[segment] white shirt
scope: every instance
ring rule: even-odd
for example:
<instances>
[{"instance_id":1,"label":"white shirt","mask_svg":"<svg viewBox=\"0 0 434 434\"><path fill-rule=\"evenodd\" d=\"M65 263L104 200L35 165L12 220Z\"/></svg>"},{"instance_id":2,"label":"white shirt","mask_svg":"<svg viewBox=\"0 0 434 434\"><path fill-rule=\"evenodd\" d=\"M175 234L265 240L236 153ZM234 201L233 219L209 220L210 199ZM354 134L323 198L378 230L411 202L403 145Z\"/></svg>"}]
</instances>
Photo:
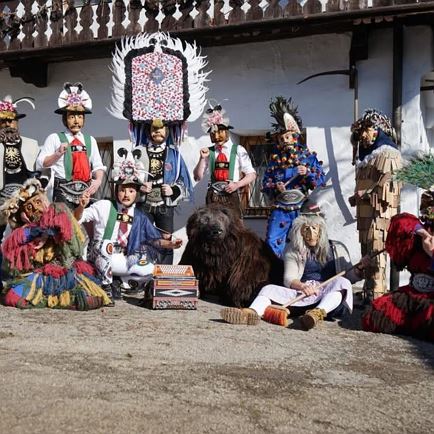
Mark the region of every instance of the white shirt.
<instances>
[{"instance_id":1,"label":"white shirt","mask_svg":"<svg viewBox=\"0 0 434 434\"><path fill-rule=\"evenodd\" d=\"M36 169L40 170L44 169L43 163L46 157L54 154L61 144L60 138L56 132L48 136L40 150L36 162ZM91 145L90 164L92 173L98 170L106 171L106 167L103 165L96 140L91 135ZM52 165L51 168L54 177L65 179L64 159L64 155L62 155L57 162ZM65 132L65 134L69 144L75 138L76 138L85 145L84 137L81 131L75 136L69 131Z\"/></svg>"},{"instance_id":2,"label":"white shirt","mask_svg":"<svg viewBox=\"0 0 434 434\"><path fill-rule=\"evenodd\" d=\"M243 146L233 144L230 139L222 146L222 151L227 158L228 163L230 160L232 146L237 146L236 158L236 162L234 168L234 173L232 181L236 182L240 180L240 174L241 172L246 175L252 173L256 173L255 169L254 169L250 158L246 150ZM218 155L221 153L217 149L215 152L215 159L217 160ZM207 169L209 165L209 156L206 161L205 169Z\"/></svg>"},{"instance_id":3,"label":"white shirt","mask_svg":"<svg viewBox=\"0 0 434 434\"><path fill-rule=\"evenodd\" d=\"M99 200L88 207L84 209L82 217L79 222L80 223L93 222L93 226L94 230L93 239L98 241L102 240L109 217L112 204L112 202L108 200ZM111 239L113 241L117 241L117 238L119 229L120 221L116 220ZM136 205L134 204L128 208L128 215L133 217ZM123 205L118 203L117 204L117 209L118 213L122 213ZM131 230L132 225L128 223L127 236L128 236Z\"/></svg>"}]
</instances>

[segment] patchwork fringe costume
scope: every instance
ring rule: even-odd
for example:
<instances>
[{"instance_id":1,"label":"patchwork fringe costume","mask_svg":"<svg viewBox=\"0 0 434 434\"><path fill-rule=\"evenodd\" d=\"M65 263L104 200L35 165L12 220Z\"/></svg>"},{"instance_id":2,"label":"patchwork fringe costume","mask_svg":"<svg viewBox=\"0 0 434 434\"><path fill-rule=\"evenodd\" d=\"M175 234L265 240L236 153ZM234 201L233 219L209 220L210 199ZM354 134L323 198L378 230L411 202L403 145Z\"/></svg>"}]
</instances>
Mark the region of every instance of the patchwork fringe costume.
<instances>
[{"instance_id":1,"label":"patchwork fringe costume","mask_svg":"<svg viewBox=\"0 0 434 434\"><path fill-rule=\"evenodd\" d=\"M422 196L420 208L420 219L408 213L402 213L392 218L386 241L386 250L399 269L407 268L411 275L409 284L401 287L396 291L386 294L379 298L375 299L363 317L363 328L368 331L395 334L405 334L434 342L434 185L430 185L434 179L434 157L431 153L414 158L411 162L398 172L397 179L426 189Z\"/></svg>"},{"instance_id":2,"label":"patchwork fringe costume","mask_svg":"<svg viewBox=\"0 0 434 434\"><path fill-rule=\"evenodd\" d=\"M272 201L271 214L268 220L266 240L276 255L281 258L285 249L292 224L299 214L300 210L310 191L325 185L325 176L322 166L322 162L319 161L315 152L311 152L303 141L301 134L302 121L298 114L297 107L292 104L291 97L288 101L282 97L276 97L275 101L271 102L270 107L271 115L276 121L273 125L276 143L273 147L267 169L262 182L262 191ZM283 143L277 139L285 133L292 133L291 143ZM306 175L298 175L298 166L304 166L307 170ZM277 183L284 183L286 191L280 192L277 188Z\"/></svg>"},{"instance_id":3,"label":"patchwork fringe costume","mask_svg":"<svg viewBox=\"0 0 434 434\"><path fill-rule=\"evenodd\" d=\"M373 143L367 148L359 147L359 161L356 165L356 181L355 192L361 191L366 192L361 196L355 195L357 225L362 256L384 250L390 219L397 214L400 201L400 195L401 183L393 178L393 174L401 167L401 156L397 146L392 139L393 131L389 118L374 110L368 110L362 118L352 126L353 135L360 135L363 130L369 126L375 129ZM365 273L364 293L365 299L372 300L387 292L386 274L387 256L383 253L375 258L374 263Z\"/></svg>"},{"instance_id":4,"label":"patchwork fringe costume","mask_svg":"<svg viewBox=\"0 0 434 434\"><path fill-rule=\"evenodd\" d=\"M77 222L65 204L49 204L38 181L29 179L23 186L2 208L2 212L9 217L9 222L14 229L4 242L2 246L6 283L2 297L2 304L20 308L44 307L83 310L96 309L112 302L101 287L90 264L82 260L82 250L85 236ZM32 199L35 206L31 220L24 224L21 217L16 213ZM39 207L44 201L48 206Z\"/></svg>"},{"instance_id":5,"label":"patchwork fringe costume","mask_svg":"<svg viewBox=\"0 0 434 434\"><path fill-rule=\"evenodd\" d=\"M113 80L113 88L110 112L115 118L128 120L131 144L141 151L141 158L145 173L144 183L151 185L151 190L143 193L140 206L149 216L156 226L170 233L174 230L174 209L181 201L189 199L192 195L192 183L186 166L180 152L180 145L184 141L187 122L196 120L201 114L206 103L205 94L207 89L204 85L208 73L203 72L206 62L205 57L201 56L195 44L187 43L163 33L153 33L124 38L116 49L112 62ZM165 137L162 142L156 142L151 134L153 128L164 129ZM163 263L170 264L173 260L173 253L164 258ZM170 187L171 194L165 194L166 186Z\"/></svg>"}]
</instances>

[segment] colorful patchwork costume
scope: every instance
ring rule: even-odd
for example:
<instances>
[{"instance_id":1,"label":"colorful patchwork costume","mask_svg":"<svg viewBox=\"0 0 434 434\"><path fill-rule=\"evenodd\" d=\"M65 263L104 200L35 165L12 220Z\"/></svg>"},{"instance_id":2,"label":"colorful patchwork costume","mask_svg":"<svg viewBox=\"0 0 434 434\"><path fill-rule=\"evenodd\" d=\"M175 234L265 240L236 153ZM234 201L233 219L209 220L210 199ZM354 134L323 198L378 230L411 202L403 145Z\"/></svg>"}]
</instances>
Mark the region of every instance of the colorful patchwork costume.
<instances>
[{"instance_id":1,"label":"colorful patchwork costume","mask_svg":"<svg viewBox=\"0 0 434 434\"><path fill-rule=\"evenodd\" d=\"M85 237L74 217L64 204L49 204L38 180L31 179L27 181L1 208L2 213L7 217L13 230L3 243L2 248L6 283L2 298L2 304L21 308L44 307L83 310L95 309L107 305L111 302L95 277L93 267L82 259L82 250Z\"/></svg>"}]
</instances>

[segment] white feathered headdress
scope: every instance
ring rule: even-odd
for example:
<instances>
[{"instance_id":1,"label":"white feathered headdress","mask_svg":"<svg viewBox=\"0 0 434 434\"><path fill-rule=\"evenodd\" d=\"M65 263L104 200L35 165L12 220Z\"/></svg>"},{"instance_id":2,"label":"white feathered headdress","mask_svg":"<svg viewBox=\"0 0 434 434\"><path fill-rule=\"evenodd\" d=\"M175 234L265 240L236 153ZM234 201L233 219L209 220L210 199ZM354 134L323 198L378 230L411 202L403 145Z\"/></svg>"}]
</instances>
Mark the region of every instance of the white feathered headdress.
<instances>
[{"instance_id":1,"label":"white feathered headdress","mask_svg":"<svg viewBox=\"0 0 434 434\"><path fill-rule=\"evenodd\" d=\"M34 98L30 97L24 97L13 100L10 95L6 95L3 100L0 100L0 119L16 120L22 118L26 116L26 114L19 114L17 111L17 104L23 102L27 102L35 110Z\"/></svg>"},{"instance_id":2,"label":"white feathered headdress","mask_svg":"<svg viewBox=\"0 0 434 434\"><path fill-rule=\"evenodd\" d=\"M163 33L145 34L124 38L116 48L113 58L111 69L113 73L113 81L112 98L109 112L118 119L126 119L130 121L132 139L137 144L147 144L146 129L155 120L159 120L168 127L174 143L179 145L183 132L183 126L186 121L194 121L201 115L206 103L205 95L207 90L204 84L209 72L202 72L207 63L205 57L201 55L195 43L191 44Z\"/></svg>"}]
</instances>

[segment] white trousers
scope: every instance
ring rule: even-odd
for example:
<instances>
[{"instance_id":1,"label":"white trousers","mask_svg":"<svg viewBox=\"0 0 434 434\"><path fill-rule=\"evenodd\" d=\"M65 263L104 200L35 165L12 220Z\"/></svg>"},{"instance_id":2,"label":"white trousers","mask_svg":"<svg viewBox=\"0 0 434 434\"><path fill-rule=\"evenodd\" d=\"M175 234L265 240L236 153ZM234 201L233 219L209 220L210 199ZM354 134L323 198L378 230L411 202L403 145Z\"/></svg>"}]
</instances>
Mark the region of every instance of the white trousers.
<instances>
[{"instance_id":1,"label":"white trousers","mask_svg":"<svg viewBox=\"0 0 434 434\"><path fill-rule=\"evenodd\" d=\"M349 310L352 311L352 291L351 284L346 278L338 277L320 290L320 293L316 296L310 296L292 305L298 307L308 307L318 303L317 307L323 309L328 313L335 309L344 301ZM260 317L262 316L266 308L272 304L272 302L282 305L289 302L300 294L297 290L276 285L265 285L261 290L253 302L250 307L256 311Z\"/></svg>"}]
</instances>

